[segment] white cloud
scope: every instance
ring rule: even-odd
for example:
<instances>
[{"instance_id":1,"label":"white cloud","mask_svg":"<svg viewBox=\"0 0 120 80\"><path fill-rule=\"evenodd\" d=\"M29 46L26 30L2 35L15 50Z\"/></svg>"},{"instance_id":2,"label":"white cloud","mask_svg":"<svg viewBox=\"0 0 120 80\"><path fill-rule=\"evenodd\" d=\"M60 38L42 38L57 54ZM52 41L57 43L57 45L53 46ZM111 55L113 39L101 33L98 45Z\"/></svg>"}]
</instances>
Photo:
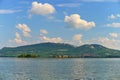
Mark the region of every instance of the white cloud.
<instances>
[{"instance_id":1,"label":"white cloud","mask_svg":"<svg viewBox=\"0 0 120 80\"><path fill-rule=\"evenodd\" d=\"M120 40L116 38L108 37L97 37L99 38L88 39L90 40L85 40L81 43L86 44L99 44L104 46L108 48L115 49L116 49L120 50L120 46L119 43L120 45Z\"/></svg>"},{"instance_id":2,"label":"white cloud","mask_svg":"<svg viewBox=\"0 0 120 80\"><path fill-rule=\"evenodd\" d=\"M64 40L65 43L71 44L76 46L80 46L86 44L99 44L104 46L108 48L115 49L116 49L120 50L120 46L119 43L120 45L120 40L116 38L108 37L110 38L106 37L103 37L95 38L87 40L82 40L82 38L78 37L78 39L77 40L79 41L74 40ZM81 43L80 41L81 39Z\"/></svg>"},{"instance_id":3,"label":"white cloud","mask_svg":"<svg viewBox=\"0 0 120 80\"><path fill-rule=\"evenodd\" d=\"M73 40L79 41L80 40L81 42L82 36L81 34L77 34L73 36Z\"/></svg>"},{"instance_id":4,"label":"white cloud","mask_svg":"<svg viewBox=\"0 0 120 80\"><path fill-rule=\"evenodd\" d=\"M48 34L48 31L44 29L41 29L40 32L42 34Z\"/></svg>"},{"instance_id":5,"label":"white cloud","mask_svg":"<svg viewBox=\"0 0 120 80\"><path fill-rule=\"evenodd\" d=\"M61 43L62 42L62 38L58 37L50 38L46 36L41 36L40 39L44 42L50 42L57 43Z\"/></svg>"},{"instance_id":6,"label":"white cloud","mask_svg":"<svg viewBox=\"0 0 120 80\"><path fill-rule=\"evenodd\" d=\"M101 37L103 38L99 38L98 41L100 44L105 46L109 48L116 49L120 49L120 45L118 44L120 44L120 40L108 38L106 37Z\"/></svg>"},{"instance_id":7,"label":"white cloud","mask_svg":"<svg viewBox=\"0 0 120 80\"><path fill-rule=\"evenodd\" d=\"M116 38L108 37L110 38L106 37L98 37L100 38L95 38L87 40L82 41L82 45L85 44L99 44L104 46L108 48L115 49L116 49L120 50L120 46L119 43L120 45L120 40ZM81 44L80 43L80 45L81 45Z\"/></svg>"},{"instance_id":8,"label":"white cloud","mask_svg":"<svg viewBox=\"0 0 120 80\"><path fill-rule=\"evenodd\" d=\"M12 14L15 13L23 11L21 10L16 10L4 9L0 9L0 14Z\"/></svg>"},{"instance_id":9,"label":"white cloud","mask_svg":"<svg viewBox=\"0 0 120 80\"><path fill-rule=\"evenodd\" d=\"M67 23L69 27L73 27L79 29L89 29L93 27L95 27L95 22L91 21L92 22L88 22L85 20L81 19L80 15L78 14L73 14L69 16L65 16L64 22L66 22Z\"/></svg>"},{"instance_id":10,"label":"white cloud","mask_svg":"<svg viewBox=\"0 0 120 80\"><path fill-rule=\"evenodd\" d=\"M112 14L109 16L108 15L108 19L116 19L116 16Z\"/></svg>"},{"instance_id":11,"label":"white cloud","mask_svg":"<svg viewBox=\"0 0 120 80\"><path fill-rule=\"evenodd\" d=\"M61 7L77 7L81 5L80 3L65 3L63 4L59 4L56 6Z\"/></svg>"},{"instance_id":12,"label":"white cloud","mask_svg":"<svg viewBox=\"0 0 120 80\"><path fill-rule=\"evenodd\" d=\"M61 37L53 37L51 38L44 35L48 34L48 31L44 29L41 29L40 31L41 35L40 36L40 40L43 42L47 42L60 43L63 41Z\"/></svg>"},{"instance_id":13,"label":"white cloud","mask_svg":"<svg viewBox=\"0 0 120 80\"><path fill-rule=\"evenodd\" d=\"M24 42L21 38L19 33L16 32L15 34L15 38L14 41L19 44L23 44Z\"/></svg>"},{"instance_id":14,"label":"white cloud","mask_svg":"<svg viewBox=\"0 0 120 80\"><path fill-rule=\"evenodd\" d=\"M51 4L47 3L44 4L36 2L33 2L32 5L32 7L30 11L32 14L43 15L43 16L46 15L53 14L55 11L55 9Z\"/></svg>"},{"instance_id":15,"label":"white cloud","mask_svg":"<svg viewBox=\"0 0 120 80\"><path fill-rule=\"evenodd\" d=\"M112 42L116 40L114 40L110 41L112 40L106 37L102 37L101 39L100 37L98 41L103 44L106 45L110 45L111 43Z\"/></svg>"},{"instance_id":16,"label":"white cloud","mask_svg":"<svg viewBox=\"0 0 120 80\"><path fill-rule=\"evenodd\" d=\"M120 17L120 14L115 15L118 17Z\"/></svg>"},{"instance_id":17,"label":"white cloud","mask_svg":"<svg viewBox=\"0 0 120 80\"><path fill-rule=\"evenodd\" d=\"M115 14L117 15L111 14L112 15L108 16L108 19L115 19L120 18L120 14Z\"/></svg>"},{"instance_id":18,"label":"white cloud","mask_svg":"<svg viewBox=\"0 0 120 80\"><path fill-rule=\"evenodd\" d=\"M118 37L118 34L116 33L109 33L110 36L116 38Z\"/></svg>"},{"instance_id":19,"label":"white cloud","mask_svg":"<svg viewBox=\"0 0 120 80\"><path fill-rule=\"evenodd\" d=\"M120 28L120 23L113 23L109 24L107 24L104 26L109 27Z\"/></svg>"},{"instance_id":20,"label":"white cloud","mask_svg":"<svg viewBox=\"0 0 120 80\"><path fill-rule=\"evenodd\" d=\"M31 29L25 24L19 24L15 27L22 31L24 37L31 37L30 33L31 31Z\"/></svg>"},{"instance_id":21,"label":"white cloud","mask_svg":"<svg viewBox=\"0 0 120 80\"><path fill-rule=\"evenodd\" d=\"M73 36L73 40L74 44L79 45L82 43L82 36L84 35L80 34L77 34Z\"/></svg>"}]
</instances>

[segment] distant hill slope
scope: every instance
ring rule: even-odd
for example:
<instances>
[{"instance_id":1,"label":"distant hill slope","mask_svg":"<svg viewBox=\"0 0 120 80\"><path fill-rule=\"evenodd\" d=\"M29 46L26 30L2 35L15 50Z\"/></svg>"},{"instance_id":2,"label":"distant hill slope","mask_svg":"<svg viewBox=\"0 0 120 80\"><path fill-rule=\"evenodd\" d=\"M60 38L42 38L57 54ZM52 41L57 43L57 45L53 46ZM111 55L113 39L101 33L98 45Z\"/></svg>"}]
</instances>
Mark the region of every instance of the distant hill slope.
<instances>
[{"instance_id":1,"label":"distant hill slope","mask_svg":"<svg viewBox=\"0 0 120 80\"><path fill-rule=\"evenodd\" d=\"M41 56L39 57L58 57L58 55L62 56L63 58L63 56L76 57L120 57L120 51L118 50L110 49L105 47L101 45L95 44L88 44L77 47L75 47L72 45L60 43L41 43L39 44L29 45L17 47L11 48L13 47L5 47L0 50L0 56L9 57L15 57L19 55L20 54L36 54Z\"/></svg>"}]
</instances>

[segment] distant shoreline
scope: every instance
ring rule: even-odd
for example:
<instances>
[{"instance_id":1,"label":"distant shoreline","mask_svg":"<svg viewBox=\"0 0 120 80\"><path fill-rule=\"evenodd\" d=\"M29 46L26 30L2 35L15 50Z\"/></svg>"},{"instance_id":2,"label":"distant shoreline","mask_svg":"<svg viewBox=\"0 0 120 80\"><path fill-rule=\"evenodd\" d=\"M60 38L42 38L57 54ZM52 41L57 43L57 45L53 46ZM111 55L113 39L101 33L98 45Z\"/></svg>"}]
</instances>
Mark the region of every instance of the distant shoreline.
<instances>
[{"instance_id":1,"label":"distant shoreline","mask_svg":"<svg viewBox=\"0 0 120 80\"><path fill-rule=\"evenodd\" d=\"M61 43L39 43L41 44L36 44L23 46L11 48L9 47L2 48L0 51L0 57L16 57L25 58L23 57L28 58L120 58L120 50L118 50L110 49L98 44L86 44L81 46L75 47L73 45Z\"/></svg>"},{"instance_id":2,"label":"distant shoreline","mask_svg":"<svg viewBox=\"0 0 120 80\"><path fill-rule=\"evenodd\" d=\"M56 58L44 57L20 57L8 56L0 56L0 58L37 58L46 59L44 58L49 59L67 59L78 58L82 58L80 59L85 58L92 58L90 59L95 58L99 58L97 59L102 58L120 58L120 57L78 57L66 58Z\"/></svg>"}]
</instances>

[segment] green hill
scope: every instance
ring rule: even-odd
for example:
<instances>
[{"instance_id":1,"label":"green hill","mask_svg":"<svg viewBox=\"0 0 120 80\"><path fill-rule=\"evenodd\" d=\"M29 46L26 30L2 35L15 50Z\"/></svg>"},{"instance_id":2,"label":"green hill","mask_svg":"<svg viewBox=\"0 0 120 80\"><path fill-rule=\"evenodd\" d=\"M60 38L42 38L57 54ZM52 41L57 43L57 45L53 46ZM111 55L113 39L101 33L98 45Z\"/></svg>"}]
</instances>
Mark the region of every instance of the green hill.
<instances>
[{"instance_id":1,"label":"green hill","mask_svg":"<svg viewBox=\"0 0 120 80\"><path fill-rule=\"evenodd\" d=\"M120 51L118 50L110 49L105 47L101 45L95 44L88 44L77 47L75 47L72 45L61 43L41 43L39 44L29 45L17 47L11 48L13 47L5 47L0 50L0 56L3 57L15 57L20 56L24 57L25 54L28 57L32 55L34 55L33 57L39 56L40 57L56 57L60 58L65 57L65 58L70 57L120 57Z\"/></svg>"}]
</instances>

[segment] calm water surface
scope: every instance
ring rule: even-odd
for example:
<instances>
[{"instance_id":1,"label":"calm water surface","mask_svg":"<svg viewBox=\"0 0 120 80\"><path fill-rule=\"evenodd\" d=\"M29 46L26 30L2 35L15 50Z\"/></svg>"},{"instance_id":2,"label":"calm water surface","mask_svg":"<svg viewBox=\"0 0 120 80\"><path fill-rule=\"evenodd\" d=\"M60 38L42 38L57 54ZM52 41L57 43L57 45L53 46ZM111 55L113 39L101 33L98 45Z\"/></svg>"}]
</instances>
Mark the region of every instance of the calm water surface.
<instances>
[{"instance_id":1,"label":"calm water surface","mask_svg":"<svg viewBox=\"0 0 120 80\"><path fill-rule=\"evenodd\" d=\"M120 80L120 59L110 58L112 59L103 59L105 58L99 59L33 59L13 58L0 58L0 80Z\"/></svg>"}]
</instances>

